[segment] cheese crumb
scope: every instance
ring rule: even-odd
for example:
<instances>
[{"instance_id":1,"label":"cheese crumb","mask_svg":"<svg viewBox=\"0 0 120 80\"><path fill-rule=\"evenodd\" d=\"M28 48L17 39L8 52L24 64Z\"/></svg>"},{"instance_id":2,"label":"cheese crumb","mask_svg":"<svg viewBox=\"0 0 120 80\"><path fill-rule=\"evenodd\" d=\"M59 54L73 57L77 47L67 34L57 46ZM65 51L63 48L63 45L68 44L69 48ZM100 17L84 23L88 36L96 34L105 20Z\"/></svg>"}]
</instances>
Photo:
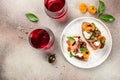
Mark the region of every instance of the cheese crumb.
<instances>
[{"instance_id":1,"label":"cheese crumb","mask_svg":"<svg viewBox=\"0 0 120 80\"><path fill-rule=\"evenodd\" d=\"M101 44L99 43L101 42L98 41L94 42L95 47L96 46L99 46Z\"/></svg>"},{"instance_id":2,"label":"cheese crumb","mask_svg":"<svg viewBox=\"0 0 120 80\"><path fill-rule=\"evenodd\" d=\"M89 39L90 38L92 34L88 33L85 31L83 32L86 39Z\"/></svg>"},{"instance_id":3,"label":"cheese crumb","mask_svg":"<svg viewBox=\"0 0 120 80\"><path fill-rule=\"evenodd\" d=\"M78 53L74 56L82 57L83 55L84 54Z\"/></svg>"}]
</instances>

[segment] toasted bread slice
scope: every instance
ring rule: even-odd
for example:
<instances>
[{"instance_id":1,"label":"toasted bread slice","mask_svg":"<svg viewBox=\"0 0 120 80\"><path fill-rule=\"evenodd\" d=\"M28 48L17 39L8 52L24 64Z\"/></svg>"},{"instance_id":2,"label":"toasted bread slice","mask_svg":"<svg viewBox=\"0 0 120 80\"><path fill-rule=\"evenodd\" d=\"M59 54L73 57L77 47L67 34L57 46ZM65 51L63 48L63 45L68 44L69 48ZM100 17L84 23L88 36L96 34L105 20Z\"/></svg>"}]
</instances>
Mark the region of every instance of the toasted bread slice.
<instances>
[{"instance_id":1,"label":"toasted bread slice","mask_svg":"<svg viewBox=\"0 0 120 80\"><path fill-rule=\"evenodd\" d=\"M83 22L82 25L82 33L84 37L89 44L92 48L94 50L100 49L104 47L106 39L105 37L101 35L101 31L98 29L94 23Z\"/></svg>"},{"instance_id":2,"label":"toasted bread slice","mask_svg":"<svg viewBox=\"0 0 120 80\"><path fill-rule=\"evenodd\" d=\"M70 54L71 55L80 60L84 61L88 61L88 60L90 53L90 52L87 47L87 44L83 41L82 40L80 36L71 36L67 37L67 42L66 40L68 47L67 45L67 49Z\"/></svg>"}]
</instances>

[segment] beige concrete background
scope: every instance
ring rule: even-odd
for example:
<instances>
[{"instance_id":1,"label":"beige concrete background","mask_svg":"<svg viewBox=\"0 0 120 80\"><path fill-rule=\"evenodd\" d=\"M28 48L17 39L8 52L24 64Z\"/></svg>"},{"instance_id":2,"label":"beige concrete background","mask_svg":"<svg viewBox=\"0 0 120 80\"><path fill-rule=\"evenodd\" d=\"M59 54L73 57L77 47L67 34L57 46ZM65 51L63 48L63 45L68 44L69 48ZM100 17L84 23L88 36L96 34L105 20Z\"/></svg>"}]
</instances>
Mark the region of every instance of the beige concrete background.
<instances>
[{"instance_id":1,"label":"beige concrete background","mask_svg":"<svg viewBox=\"0 0 120 80\"><path fill-rule=\"evenodd\" d=\"M86 16L90 16L95 17L94 15L90 15L89 13L84 14L80 13L78 9L78 5L83 2L87 4L88 5L92 5L98 6L98 1L100 0L67 0L68 8L68 13L69 17L67 21L63 23L60 23L53 20L46 15L44 11L43 4L43 0L0 0L0 80L120 80L120 28L120 0L104 0L106 7L105 13L109 13L115 16L116 20L112 23L105 23L108 27L112 35L113 43L113 47L110 55L106 61L101 65L95 68L89 69L83 69L77 68L68 63L65 59L61 52L59 43L60 37L61 34L66 25L71 21L76 18ZM32 29L30 28L37 28L42 27L39 25L43 25L49 28L54 32L57 44L53 53L56 53L57 61L53 64L49 64L47 60L47 56L43 53L35 49L30 46L27 39L27 35L23 32L28 32ZM29 13L27 12L32 12L36 14L39 18L39 22L35 23L31 22L25 18L25 13ZM20 31L21 27L24 31Z\"/></svg>"}]
</instances>

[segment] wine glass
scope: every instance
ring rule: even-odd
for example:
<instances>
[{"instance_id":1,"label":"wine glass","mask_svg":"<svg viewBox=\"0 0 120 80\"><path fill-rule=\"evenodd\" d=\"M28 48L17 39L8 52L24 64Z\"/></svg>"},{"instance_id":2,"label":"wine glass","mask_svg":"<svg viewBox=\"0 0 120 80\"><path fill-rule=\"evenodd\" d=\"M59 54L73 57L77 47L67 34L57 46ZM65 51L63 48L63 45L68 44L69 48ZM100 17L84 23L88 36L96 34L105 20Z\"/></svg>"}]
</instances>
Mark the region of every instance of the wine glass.
<instances>
[{"instance_id":1,"label":"wine glass","mask_svg":"<svg viewBox=\"0 0 120 80\"><path fill-rule=\"evenodd\" d=\"M67 17L67 8L66 1L64 0L44 0L45 11L48 16L54 19L57 19L59 21L65 21Z\"/></svg>"},{"instance_id":2,"label":"wine glass","mask_svg":"<svg viewBox=\"0 0 120 80\"><path fill-rule=\"evenodd\" d=\"M48 28L44 27L42 28L38 28L31 31L29 35L29 42L31 46L42 51L49 52L51 51L51 47L53 46L55 40L53 32Z\"/></svg>"}]
</instances>

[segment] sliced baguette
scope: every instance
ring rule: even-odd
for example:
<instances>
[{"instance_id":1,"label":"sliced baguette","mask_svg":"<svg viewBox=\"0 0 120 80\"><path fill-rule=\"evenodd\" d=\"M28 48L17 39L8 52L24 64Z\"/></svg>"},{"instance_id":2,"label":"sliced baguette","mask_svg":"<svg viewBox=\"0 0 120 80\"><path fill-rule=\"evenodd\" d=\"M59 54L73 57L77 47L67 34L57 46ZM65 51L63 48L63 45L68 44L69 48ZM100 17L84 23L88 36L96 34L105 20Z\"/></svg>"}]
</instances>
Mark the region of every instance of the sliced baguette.
<instances>
[{"instance_id":1,"label":"sliced baguette","mask_svg":"<svg viewBox=\"0 0 120 80\"><path fill-rule=\"evenodd\" d=\"M83 36L85 39L89 44L92 48L94 50L100 49L104 47L105 43L104 46L101 42L102 39L103 37L104 39L105 42L106 38L103 36L102 36L100 30L94 25L96 24L85 22L83 22L82 25L82 32ZM91 35L88 39L85 34L86 33L90 35ZM93 36L93 39L90 37ZM101 37L102 37L101 39L98 38ZM95 43L96 43L96 44L95 45ZM99 45L98 46L98 44L99 44Z\"/></svg>"},{"instance_id":2,"label":"sliced baguette","mask_svg":"<svg viewBox=\"0 0 120 80\"><path fill-rule=\"evenodd\" d=\"M87 47L87 44L83 41L82 40L80 36L74 36L69 38L74 38L70 40L68 40L66 41L68 46L67 48L68 52L74 53L74 57L80 60L84 61L88 61L88 60L90 53L90 52ZM78 39L76 42L76 37ZM80 56L77 55L82 55Z\"/></svg>"}]
</instances>

